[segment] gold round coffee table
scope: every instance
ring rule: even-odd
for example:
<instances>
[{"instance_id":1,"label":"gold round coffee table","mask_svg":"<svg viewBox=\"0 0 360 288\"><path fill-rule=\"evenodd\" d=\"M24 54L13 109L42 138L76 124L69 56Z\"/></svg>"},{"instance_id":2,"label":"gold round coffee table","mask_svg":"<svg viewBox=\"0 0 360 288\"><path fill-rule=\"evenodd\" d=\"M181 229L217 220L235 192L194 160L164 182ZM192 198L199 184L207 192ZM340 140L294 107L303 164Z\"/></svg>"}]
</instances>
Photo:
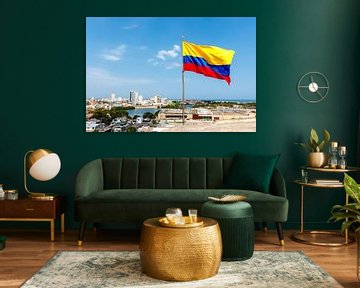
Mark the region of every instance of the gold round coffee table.
<instances>
[{"instance_id":1,"label":"gold round coffee table","mask_svg":"<svg viewBox=\"0 0 360 288\"><path fill-rule=\"evenodd\" d=\"M222 243L220 230L217 221L213 219L200 217L200 219L204 222L203 226L192 228L172 228L164 227L159 224L159 218L152 218L143 222L140 240L140 256L142 272L153 278L170 281L188 281L208 278L216 275L220 266L222 251Z\"/></svg>"}]
</instances>

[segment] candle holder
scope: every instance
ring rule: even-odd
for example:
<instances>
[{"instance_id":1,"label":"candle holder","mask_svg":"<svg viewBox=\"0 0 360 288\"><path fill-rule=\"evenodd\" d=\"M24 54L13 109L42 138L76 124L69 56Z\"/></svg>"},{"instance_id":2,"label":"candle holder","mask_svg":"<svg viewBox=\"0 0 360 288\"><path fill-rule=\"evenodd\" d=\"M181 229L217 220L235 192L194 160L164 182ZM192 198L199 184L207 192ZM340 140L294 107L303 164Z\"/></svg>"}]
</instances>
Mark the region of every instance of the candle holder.
<instances>
[{"instance_id":1,"label":"candle holder","mask_svg":"<svg viewBox=\"0 0 360 288\"><path fill-rule=\"evenodd\" d=\"M341 169L346 169L346 162L345 158L347 154L346 147L344 146L340 146L338 149L338 154L341 159L339 159L338 164L338 168Z\"/></svg>"},{"instance_id":2,"label":"candle holder","mask_svg":"<svg viewBox=\"0 0 360 288\"><path fill-rule=\"evenodd\" d=\"M336 169L338 164L337 154L338 150L338 143L336 142L330 142L329 148L329 152L330 156L328 162L328 164L329 168L334 169Z\"/></svg>"},{"instance_id":3,"label":"candle holder","mask_svg":"<svg viewBox=\"0 0 360 288\"><path fill-rule=\"evenodd\" d=\"M303 169L301 171L301 182L304 183L308 183L308 171L307 171Z\"/></svg>"}]
</instances>

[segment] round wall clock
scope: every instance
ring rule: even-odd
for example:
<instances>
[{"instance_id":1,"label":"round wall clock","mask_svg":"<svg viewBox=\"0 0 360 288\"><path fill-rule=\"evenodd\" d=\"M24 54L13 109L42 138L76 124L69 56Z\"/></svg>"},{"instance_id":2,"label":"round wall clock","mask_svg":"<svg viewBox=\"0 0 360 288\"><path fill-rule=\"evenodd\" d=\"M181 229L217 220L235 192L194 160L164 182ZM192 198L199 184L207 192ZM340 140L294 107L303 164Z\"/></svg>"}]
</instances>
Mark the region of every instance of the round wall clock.
<instances>
[{"instance_id":1,"label":"round wall clock","mask_svg":"<svg viewBox=\"0 0 360 288\"><path fill-rule=\"evenodd\" d=\"M301 77L298 83L297 88L298 93L301 98L305 101L311 103L316 103L320 102L325 99L329 91L329 82L327 78L323 74L319 72L308 72Z\"/></svg>"}]
</instances>

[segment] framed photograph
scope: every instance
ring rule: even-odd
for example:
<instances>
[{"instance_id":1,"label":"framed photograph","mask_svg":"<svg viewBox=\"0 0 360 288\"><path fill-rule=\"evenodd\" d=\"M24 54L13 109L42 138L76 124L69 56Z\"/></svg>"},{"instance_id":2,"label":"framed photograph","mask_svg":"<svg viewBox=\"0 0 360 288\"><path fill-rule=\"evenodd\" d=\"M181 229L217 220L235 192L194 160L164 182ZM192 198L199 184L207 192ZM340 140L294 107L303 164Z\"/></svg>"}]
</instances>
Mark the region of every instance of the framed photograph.
<instances>
[{"instance_id":1,"label":"framed photograph","mask_svg":"<svg viewBox=\"0 0 360 288\"><path fill-rule=\"evenodd\" d=\"M112 133L125 132L256 132L256 17L86 17L86 132L108 132Z\"/></svg>"}]
</instances>

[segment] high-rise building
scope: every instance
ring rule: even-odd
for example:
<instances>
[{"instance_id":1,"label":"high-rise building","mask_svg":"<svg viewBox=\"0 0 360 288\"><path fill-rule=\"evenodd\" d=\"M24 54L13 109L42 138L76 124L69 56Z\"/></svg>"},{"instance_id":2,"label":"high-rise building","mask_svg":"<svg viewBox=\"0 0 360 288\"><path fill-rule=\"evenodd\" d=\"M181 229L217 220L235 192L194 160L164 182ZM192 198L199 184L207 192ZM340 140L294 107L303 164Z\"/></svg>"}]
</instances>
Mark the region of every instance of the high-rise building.
<instances>
[{"instance_id":1,"label":"high-rise building","mask_svg":"<svg viewBox=\"0 0 360 288\"><path fill-rule=\"evenodd\" d=\"M113 102L115 102L116 98L116 94L114 93L112 93L110 97L110 100Z\"/></svg>"},{"instance_id":2,"label":"high-rise building","mask_svg":"<svg viewBox=\"0 0 360 288\"><path fill-rule=\"evenodd\" d=\"M153 99L154 103L157 103L155 104L160 103L161 103L161 96L159 95L155 95Z\"/></svg>"},{"instance_id":3,"label":"high-rise building","mask_svg":"<svg viewBox=\"0 0 360 288\"><path fill-rule=\"evenodd\" d=\"M130 102L134 105L136 105L139 100L139 93L136 91L130 91L130 97L129 101L130 99L129 103Z\"/></svg>"}]
</instances>

